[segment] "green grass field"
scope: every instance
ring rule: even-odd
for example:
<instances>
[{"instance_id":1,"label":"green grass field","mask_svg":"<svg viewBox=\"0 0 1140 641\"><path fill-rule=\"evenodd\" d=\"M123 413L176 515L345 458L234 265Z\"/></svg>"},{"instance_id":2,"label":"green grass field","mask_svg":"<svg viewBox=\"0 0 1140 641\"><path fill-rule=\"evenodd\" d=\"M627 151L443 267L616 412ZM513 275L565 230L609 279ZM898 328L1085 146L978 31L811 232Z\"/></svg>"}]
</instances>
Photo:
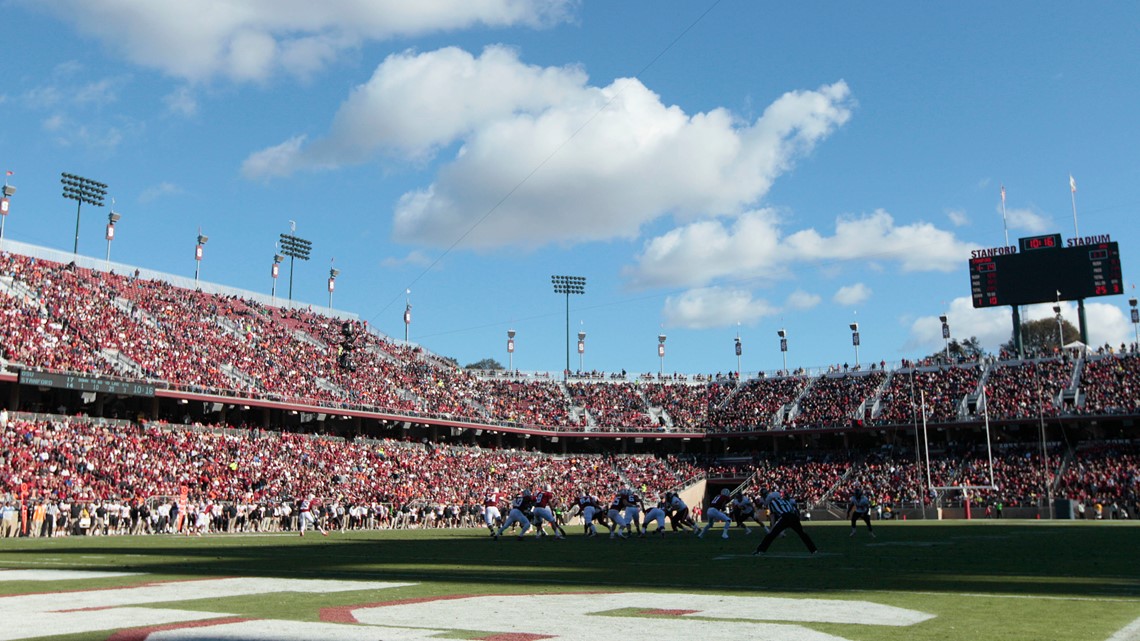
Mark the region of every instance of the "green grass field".
<instances>
[{"instance_id":1,"label":"green grass field","mask_svg":"<svg viewBox=\"0 0 1140 641\"><path fill-rule=\"evenodd\" d=\"M394 531L307 536L108 537L0 541L0 568L15 570L75 570L128 572L122 576L51 581L12 580L0 572L0 622L21 616L43 621L41 636L62 639L108 639L112 628L53 636L51 617L35 619L44 608L66 610L87 602L76 592L173 580L249 577L407 583L412 585L327 592L266 592L215 597L194 592L136 606L216 613L242 619L324 622L325 628L286 627L304 638L348 638L327 627L337 607L444 596L521 595L509 603L523 611L558 606L538 596L571 593L565 600L581 599L577 622L595 627L589 638L605 633L616 616L622 633L653 637L652 626L663 623L680 632L691 621L716 639L809 638L934 640L938 639L1063 640L1140 639L1140 527L1130 522L1075 522L1011 521L921 522L876 523L877 539L862 530L852 539L845 523L808 524L821 553L810 557L794 534L776 541L766 558L751 555L760 538L735 529L725 541L714 528L702 541L687 535L632 540L585 539L576 526L567 540L490 540L485 530ZM428 638L536 639L554 636L548 631L532 629L528 616L499 628L471 620L460 599L430 601L432 617L420 631L404 622L381 634L368 622L340 624L339 630L372 634L372 638L402 638L414 632ZM871 619L849 624L842 613L814 617L815 602L806 602L807 617L784 619L790 603L771 599L854 601L854 613L874 613L877 606L889 606L934 616L899 626ZM208 626L173 638L280 638L272 631L263 636L212 635ZM727 599L740 615L715 613L712 596ZM563 638L588 638L569 620ZM32 610L14 595L41 594ZM0 639L32 637L8 630L0 623ZM494 636L494 632L534 632L535 636ZM138 626L129 615L115 629ZM621 593L663 593L626 598ZM109 617L114 608L92 610Z\"/></svg>"}]
</instances>

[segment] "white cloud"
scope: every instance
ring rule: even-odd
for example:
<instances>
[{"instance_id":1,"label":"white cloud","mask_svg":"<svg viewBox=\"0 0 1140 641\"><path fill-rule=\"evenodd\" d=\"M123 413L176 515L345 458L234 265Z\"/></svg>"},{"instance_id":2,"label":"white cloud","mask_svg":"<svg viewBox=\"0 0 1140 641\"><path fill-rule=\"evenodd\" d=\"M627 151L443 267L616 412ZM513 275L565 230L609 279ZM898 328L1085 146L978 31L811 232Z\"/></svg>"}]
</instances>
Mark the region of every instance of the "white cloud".
<instances>
[{"instance_id":1,"label":"white cloud","mask_svg":"<svg viewBox=\"0 0 1140 641\"><path fill-rule=\"evenodd\" d=\"M302 77L311 75L345 52L371 41L477 27L544 26L568 19L576 6L575 0L421 0L413 3L405 0L246 0L198 0L190 3L179 0L16 0L30 8L48 10L133 63L193 82L205 81L220 75L236 81L262 81L280 71Z\"/></svg>"},{"instance_id":2,"label":"white cloud","mask_svg":"<svg viewBox=\"0 0 1140 641\"><path fill-rule=\"evenodd\" d=\"M1021 230L1030 233L1046 233L1055 227L1051 218L1028 208L1018 208L1016 209L1007 209L1007 224L1010 230Z\"/></svg>"},{"instance_id":3,"label":"white cloud","mask_svg":"<svg viewBox=\"0 0 1140 641\"><path fill-rule=\"evenodd\" d=\"M395 257L386 257L381 261L381 265L388 268L398 268L408 266L424 268L432 265L433 259L421 251L413 250L403 258Z\"/></svg>"},{"instance_id":4,"label":"white cloud","mask_svg":"<svg viewBox=\"0 0 1140 641\"><path fill-rule=\"evenodd\" d=\"M800 290L796 290L789 295L785 302L785 306L791 309L802 310L806 310L817 306L822 300L821 296Z\"/></svg>"},{"instance_id":5,"label":"white cloud","mask_svg":"<svg viewBox=\"0 0 1140 641\"><path fill-rule=\"evenodd\" d=\"M951 233L923 221L898 226L890 214L881 210L859 217L844 216L837 219L834 235L824 236L812 228L782 236L777 217L770 209L741 214L730 226L721 221L707 220L676 228L647 242L634 267L626 269L626 275L635 286L701 286L719 278L785 278L795 263L824 263L840 261L877 262L898 262L904 271L951 271L961 267L973 245L960 240Z\"/></svg>"},{"instance_id":6,"label":"white cloud","mask_svg":"<svg viewBox=\"0 0 1140 641\"><path fill-rule=\"evenodd\" d=\"M871 295L871 289L862 283L857 283L852 285L840 287L833 296L833 301L839 305L850 306L854 306L867 300Z\"/></svg>"},{"instance_id":7,"label":"white cloud","mask_svg":"<svg viewBox=\"0 0 1140 641\"><path fill-rule=\"evenodd\" d=\"M953 300L946 314L952 337L961 340L971 337L977 337L981 345L991 353L997 353L999 347L1010 340L1012 333L1012 317L1009 307L974 309L970 297L961 297ZM1113 304L1086 301L1085 306L1090 345L1097 346L1108 344L1118 347L1122 343L1132 343L1133 337L1128 312ZM924 349L932 352L943 347L941 323L937 316L926 316L914 320L910 328L910 336L904 349ZM1026 306L1022 316L1022 322L1054 317L1051 303ZM1061 302L1062 315L1075 326L1079 326L1076 302Z\"/></svg>"},{"instance_id":8,"label":"white cloud","mask_svg":"<svg viewBox=\"0 0 1140 641\"><path fill-rule=\"evenodd\" d=\"M391 56L380 65L369 82L355 89L338 111L328 135L310 142L299 137L250 156L243 169L248 177L283 176L300 169L332 167L363 162L384 153L421 162L442 147L457 144L459 151L439 172L433 184L404 195L397 204L393 236L399 241L449 247L465 230L472 230L463 240L468 247L528 246L635 237L643 224L668 214L683 218L738 213L765 194L774 179L850 117L851 98L844 82L779 97L755 123L742 122L724 109L689 115L676 106L667 106L637 79L618 79L604 87L589 86L584 71L575 67L539 67L523 64L513 49L491 46L477 57L456 48Z\"/></svg>"},{"instance_id":9,"label":"white cloud","mask_svg":"<svg viewBox=\"0 0 1140 641\"><path fill-rule=\"evenodd\" d=\"M192 117L197 115L199 107L197 99L189 87L184 86L173 91L163 99L169 112L175 115L183 117Z\"/></svg>"},{"instance_id":10,"label":"white cloud","mask_svg":"<svg viewBox=\"0 0 1140 641\"><path fill-rule=\"evenodd\" d=\"M722 327L738 323L750 324L764 317L778 313L778 308L770 305L767 301L753 298L751 292L731 288L711 287L686 291L682 295L666 297L663 313L666 326L699 329Z\"/></svg>"},{"instance_id":11,"label":"white cloud","mask_svg":"<svg viewBox=\"0 0 1140 641\"><path fill-rule=\"evenodd\" d=\"M148 204L162 197L178 195L185 193L182 188L172 183L164 181L156 185L154 185L143 190L138 197L138 201L143 204Z\"/></svg>"},{"instance_id":12,"label":"white cloud","mask_svg":"<svg viewBox=\"0 0 1140 641\"><path fill-rule=\"evenodd\" d=\"M947 216L954 227L961 227L969 224L969 218L965 212L961 210L947 210Z\"/></svg>"}]
</instances>

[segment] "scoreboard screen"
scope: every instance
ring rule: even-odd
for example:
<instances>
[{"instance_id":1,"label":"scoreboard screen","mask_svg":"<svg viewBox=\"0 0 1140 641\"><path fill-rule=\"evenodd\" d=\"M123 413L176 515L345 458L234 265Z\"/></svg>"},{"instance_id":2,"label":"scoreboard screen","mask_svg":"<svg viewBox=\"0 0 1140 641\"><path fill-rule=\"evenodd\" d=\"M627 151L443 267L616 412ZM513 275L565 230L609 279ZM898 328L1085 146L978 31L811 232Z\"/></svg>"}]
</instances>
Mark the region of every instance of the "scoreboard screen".
<instances>
[{"instance_id":1,"label":"scoreboard screen","mask_svg":"<svg viewBox=\"0 0 1140 641\"><path fill-rule=\"evenodd\" d=\"M1032 242L1032 251L1023 241L1022 251L992 252L998 255L977 255L991 252L979 251L969 262L972 299L974 308L1021 305L1122 294L1124 289L1118 244L1113 241L1071 245L1066 248L1052 242ZM1032 238L1053 241L1057 236Z\"/></svg>"}]
</instances>

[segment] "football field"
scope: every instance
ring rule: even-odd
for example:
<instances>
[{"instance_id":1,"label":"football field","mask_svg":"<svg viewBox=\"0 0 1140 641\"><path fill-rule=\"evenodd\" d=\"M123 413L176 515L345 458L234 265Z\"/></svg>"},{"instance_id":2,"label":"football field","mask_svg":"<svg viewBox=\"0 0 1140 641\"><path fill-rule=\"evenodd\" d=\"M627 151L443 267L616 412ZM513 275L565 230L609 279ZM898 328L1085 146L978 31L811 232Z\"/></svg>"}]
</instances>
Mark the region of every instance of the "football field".
<instances>
[{"instance_id":1,"label":"football field","mask_svg":"<svg viewBox=\"0 0 1140 641\"><path fill-rule=\"evenodd\" d=\"M968 522L876 522L876 539L862 529L852 538L845 523L809 523L806 527L821 551L810 556L794 534L778 539L765 557L752 556L763 532L734 529L723 540L717 527L701 539L682 534L626 540L582 537L580 526L571 527L569 539L490 540L485 530L412 530L334 533L328 537L296 534L5 539L0 544L0 639L363 639L483 639L492 641L621 638L755 640L1113 640L1140 639L1140 527L1131 522L974 521Z\"/></svg>"}]
</instances>

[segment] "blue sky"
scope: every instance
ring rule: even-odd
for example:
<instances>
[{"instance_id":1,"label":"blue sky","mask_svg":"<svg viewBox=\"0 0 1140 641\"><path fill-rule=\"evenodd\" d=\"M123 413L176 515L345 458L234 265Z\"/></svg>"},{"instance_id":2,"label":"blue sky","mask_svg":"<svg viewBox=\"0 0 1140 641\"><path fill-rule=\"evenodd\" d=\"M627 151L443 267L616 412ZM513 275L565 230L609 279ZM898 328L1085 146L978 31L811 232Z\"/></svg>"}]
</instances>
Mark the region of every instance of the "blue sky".
<instances>
[{"instance_id":1,"label":"blue sky","mask_svg":"<svg viewBox=\"0 0 1140 641\"><path fill-rule=\"evenodd\" d=\"M848 323L860 323L862 362L920 357L942 348L939 314L947 313L954 337L976 336L992 350L1010 335L1009 309L972 310L967 265L970 249L1004 245L999 186L1006 185L1009 238L1053 232L1074 236L1069 174L1075 176L1080 235L1108 234L1121 243L1126 284L1137 282L1135 212L1140 205L1140 131L1134 121L1140 92L1139 8L1129 2L1080 8L1053 2L959 3L953 5L717 2L575 2L568 0L400 1L198 0L4 0L6 77L0 92L0 161L17 187L4 237L68 251L74 242L75 204L60 195L59 173L70 172L105 182L121 215L112 251L113 260L193 277L195 234L207 234L201 279L268 294L274 242L291 224L314 245L312 261L297 266L293 298L327 306L327 270L340 269L333 304L402 339L405 291L411 289L412 340L464 364L490 357L507 364L506 331L517 331L514 366L559 371L565 363L565 299L551 291L553 273L587 277L586 294L570 298L570 332L586 331L585 369L656 372L658 333L667 335L664 369L691 373L735 370L734 336L742 337L744 372L781 368L776 329L789 331L788 365L812 367L855 361ZM1087 301L1091 343L1131 341L1126 295ZM107 209L84 207L79 252L102 257ZM1026 311L1029 319L1052 315L1043 305Z\"/></svg>"}]
</instances>

